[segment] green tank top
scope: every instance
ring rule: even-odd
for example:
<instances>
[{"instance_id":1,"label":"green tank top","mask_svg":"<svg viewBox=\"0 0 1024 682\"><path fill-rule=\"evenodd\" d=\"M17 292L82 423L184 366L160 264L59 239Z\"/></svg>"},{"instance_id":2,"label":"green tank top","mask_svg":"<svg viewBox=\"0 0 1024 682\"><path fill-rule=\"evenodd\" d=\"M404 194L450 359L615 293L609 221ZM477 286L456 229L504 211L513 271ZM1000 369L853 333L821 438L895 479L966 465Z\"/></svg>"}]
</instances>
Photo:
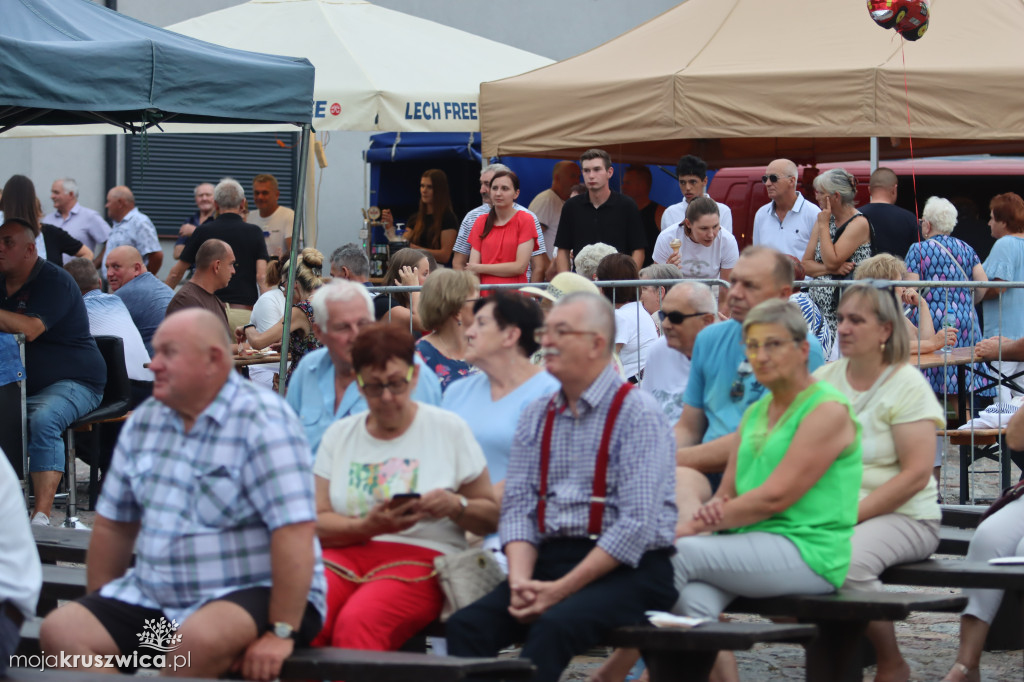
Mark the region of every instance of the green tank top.
<instances>
[{"instance_id":1,"label":"green tank top","mask_svg":"<svg viewBox=\"0 0 1024 682\"><path fill-rule=\"evenodd\" d=\"M851 539L857 519L859 491L862 473L861 429L845 396L827 382L818 381L801 392L770 431L768 427L768 409L772 396L768 393L748 408L740 425L741 443L738 449L735 482L737 494L741 495L765 482L783 458L799 426L816 407L827 402L838 402L846 406L856 427L856 439L836 459L822 477L794 504L787 509L762 521L731 531L736 532L770 532L785 536L795 544L806 564L815 572L837 588L844 582L851 558Z\"/></svg>"}]
</instances>

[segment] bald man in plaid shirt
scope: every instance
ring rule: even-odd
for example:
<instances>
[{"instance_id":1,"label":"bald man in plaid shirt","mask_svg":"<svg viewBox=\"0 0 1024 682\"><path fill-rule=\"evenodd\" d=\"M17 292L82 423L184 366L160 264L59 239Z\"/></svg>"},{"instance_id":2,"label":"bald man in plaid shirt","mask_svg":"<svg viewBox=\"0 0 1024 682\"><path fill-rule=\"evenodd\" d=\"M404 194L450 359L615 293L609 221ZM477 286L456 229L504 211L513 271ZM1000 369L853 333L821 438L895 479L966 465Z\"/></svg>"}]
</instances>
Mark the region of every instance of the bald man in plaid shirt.
<instances>
[{"instance_id":1,"label":"bald man in plaid shirt","mask_svg":"<svg viewBox=\"0 0 1024 682\"><path fill-rule=\"evenodd\" d=\"M472 605L454 614L446 625L450 653L462 656L490 656L509 643L524 642L522 654L537 666L536 681L556 682L571 658L598 643L613 628L643 622L645 610L670 610L677 597L670 564L677 513L674 497L675 463L673 433L662 411L648 394L635 390L616 373L611 364L615 333L614 311L606 299L591 293L568 294L552 309L545 328L538 330L547 370L562 383L561 391L528 405L521 415L511 450L499 531L509 565L508 581Z\"/></svg>"},{"instance_id":2,"label":"bald man in plaid shirt","mask_svg":"<svg viewBox=\"0 0 1024 682\"><path fill-rule=\"evenodd\" d=\"M188 676L217 677L234 668L248 679L273 680L297 643L309 642L319 631L325 611L325 579L315 527L312 453L297 417L279 396L240 378L234 369L224 322L205 309L186 309L168 316L153 335L153 397L137 408L122 430L99 502L88 559L88 595L51 613L41 627L43 649L81 655L152 654L143 638L153 623L169 622L181 637L175 656L188 656ZM133 545L136 551L135 566L130 568Z\"/></svg>"}]
</instances>

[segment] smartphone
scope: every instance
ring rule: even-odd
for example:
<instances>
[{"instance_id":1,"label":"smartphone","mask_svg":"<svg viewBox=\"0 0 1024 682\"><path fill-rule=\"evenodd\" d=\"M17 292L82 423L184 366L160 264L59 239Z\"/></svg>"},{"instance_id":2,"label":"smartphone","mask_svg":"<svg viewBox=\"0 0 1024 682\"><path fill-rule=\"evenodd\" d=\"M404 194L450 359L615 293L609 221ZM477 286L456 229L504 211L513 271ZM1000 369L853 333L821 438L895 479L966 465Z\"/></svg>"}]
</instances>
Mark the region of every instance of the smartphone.
<instances>
[{"instance_id":1,"label":"smartphone","mask_svg":"<svg viewBox=\"0 0 1024 682\"><path fill-rule=\"evenodd\" d=\"M403 505L411 500L417 499L421 497L420 493L411 492L409 493L401 493L393 495L388 504L388 509L394 509Z\"/></svg>"}]
</instances>

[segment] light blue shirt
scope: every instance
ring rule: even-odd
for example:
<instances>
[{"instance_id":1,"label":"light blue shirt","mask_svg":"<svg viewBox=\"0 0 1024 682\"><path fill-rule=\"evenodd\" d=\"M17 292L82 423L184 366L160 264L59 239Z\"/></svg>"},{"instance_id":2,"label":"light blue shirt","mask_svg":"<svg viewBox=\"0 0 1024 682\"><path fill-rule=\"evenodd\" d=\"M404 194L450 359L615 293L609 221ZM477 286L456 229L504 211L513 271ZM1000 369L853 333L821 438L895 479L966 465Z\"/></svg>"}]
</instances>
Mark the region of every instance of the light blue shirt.
<instances>
[{"instance_id":1,"label":"light blue shirt","mask_svg":"<svg viewBox=\"0 0 1024 682\"><path fill-rule=\"evenodd\" d=\"M991 299L983 301L984 326L983 337L988 338L999 335L1013 339L1024 338L1024 289L1007 288L1001 298L1001 305L999 299ZM989 280L1018 281L1024 280L1024 238L1011 235L1007 235L997 240L983 266Z\"/></svg>"},{"instance_id":2,"label":"light blue shirt","mask_svg":"<svg viewBox=\"0 0 1024 682\"><path fill-rule=\"evenodd\" d=\"M320 348L305 355L294 371L289 384L286 400L299 417L313 452L317 451L325 430L336 420L366 411L368 407L355 382L349 383L336 411L334 410L335 396L335 369L326 348ZM418 402L440 407L442 394L439 380L417 355L413 358L419 368L419 377L411 398Z\"/></svg>"},{"instance_id":3,"label":"light blue shirt","mask_svg":"<svg viewBox=\"0 0 1024 682\"><path fill-rule=\"evenodd\" d=\"M745 410L765 393L765 387L758 383L746 358L742 340L742 324L734 319L710 325L699 332L694 343L689 380L683 398L684 405L703 409L708 423L702 442L708 442L737 430ZM821 344L813 334L808 333L807 338L810 345L808 368L812 372L823 364L823 354ZM732 396L734 383L737 397Z\"/></svg>"},{"instance_id":4,"label":"light blue shirt","mask_svg":"<svg viewBox=\"0 0 1024 682\"><path fill-rule=\"evenodd\" d=\"M148 267L149 254L160 251L161 250L156 230L151 220L137 209L133 208L121 221L114 222L111 230L107 238L101 273L106 273L106 258L112 250L123 245L132 245L138 250Z\"/></svg>"},{"instance_id":5,"label":"light blue shirt","mask_svg":"<svg viewBox=\"0 0 1024 682\"><path fill-rule=\"evenodd\" d=\"M492 482L496 483L505 479L510 451L519 417L526 405L539 398L552 394L560 388L560 382L543 370L535 375L508 394L496 401L492 400L490 381L485 373L477 373L452 383L444 394L441 406L463 418L469 425L476 440L483 450Z\"/></svg>"}]
</instances>

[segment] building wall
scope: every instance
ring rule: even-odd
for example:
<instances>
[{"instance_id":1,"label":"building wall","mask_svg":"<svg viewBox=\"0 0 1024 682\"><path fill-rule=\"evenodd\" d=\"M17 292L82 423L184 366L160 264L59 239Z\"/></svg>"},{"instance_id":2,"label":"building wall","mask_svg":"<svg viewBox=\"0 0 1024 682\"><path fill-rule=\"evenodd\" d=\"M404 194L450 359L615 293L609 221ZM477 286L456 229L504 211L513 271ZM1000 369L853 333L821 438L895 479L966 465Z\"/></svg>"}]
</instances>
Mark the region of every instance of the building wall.
<instances>
[{"instance_id":1,"label":"building wall","mask_svg":"<svg viewBox=\"0 0 1024 682\"><path fill-rule=\"evenodd\" d=\"M563 0L521 0L498 2L491 0L376 0L377 5L435 21L557 60L587 51L679 4L674 0ZM80 185L82 204L102 211L105 197L103 140L99 137L66 137L60 138L0 139L0 183L16 172L33 178L45 210L52 210L48 189L56 177L74 176ZM360 210L365 204L364 164L360 153L369 145L367 132L331 132L325 150L329 165L313 179L322 195L318 203L318 248L326 254L345 242L356 240L362 220ZM169 25L196 16L242 3L238 0L176 0L172 3L149 0L117 0L119 12L157 26ZM169 268L171 243L167 241L164 274ZM386 46L386 36L381 36L383 50Z\"/></svg>"}]
</instances>

